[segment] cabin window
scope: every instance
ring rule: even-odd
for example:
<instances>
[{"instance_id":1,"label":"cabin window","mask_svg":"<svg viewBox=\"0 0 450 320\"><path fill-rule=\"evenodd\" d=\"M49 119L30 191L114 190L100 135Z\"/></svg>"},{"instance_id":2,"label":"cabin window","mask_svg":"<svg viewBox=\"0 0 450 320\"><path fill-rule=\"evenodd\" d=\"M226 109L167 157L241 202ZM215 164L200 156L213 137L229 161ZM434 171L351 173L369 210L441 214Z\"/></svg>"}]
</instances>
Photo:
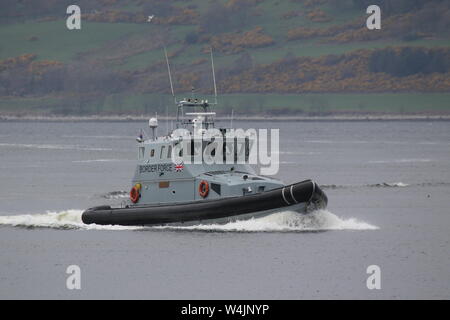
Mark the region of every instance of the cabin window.
<instances>
[{"instance_id":1,"label":"cabin window","mask_svg":"<svg viewBox=\"0 0 450 320\"><path fill-rule=\"evenodd\" d=\"M246 137L245 140L245 162L248 163L249 163L250 151L250 141L249 137Z\"/></svg>"},{"instance_id":2,"label":"cabin window","mask_svg":"<svg viewBox=\"0 0 450 320\"><path fill-rule=\"evenodd\" d=\"M195 144L194 139L191 139L186 145L186 156L189 156L192 162L194 161L195 148Z\"/></svg>"},{"instance_id":3,"label":"cabin window","mask_svg":"<svg viewBox=\"0 0 450 320\"><path fill-rule=\"evenodd\" d=\"M191 140L188 145L187 154L188 156L189 154L192 158L195 152L195 144L194 139L191 139Z\"/></svg>"},{"instance_id":4,"label":"cabin window","mask_svg":"<svg viewBox=\"0 0 450 320\"><path fill-rule=\"evenodd\" d=\"M164 156L165 148L165 147L166 146L161 146L160 157L161 160Z\"/></svg>"},{"instance_id":5,"label":"cabin window","mask_svg":"<svg viewBox=\"0 0 450 320\"><path fill-rule=\"evenodd\" d=\"M251 141L248 137L242 138L238 138L234 137L233 141L228 141L228 144L225 138L224 140L223 147L223 161L226 162L226 158L227 156L233 159L234 163L249 163L250 153L250 145Z\"/></svg>"},{"instance_id":6,"label":"cabin window","mask_svg":"<svg viewBox=\"0 0 450 320\"><path fill-rule=\"evenodd\" d=\"M155 151L154 149L151 149L150 153L150 157L154 157Z\"/></svg>"},{"instance_id":7,"label":"cabin window","mask_svg":"<svg viewBox=\"0 0 450 320\"><path fill-rule=\"evenodd\" d=\"M170 144L168 148L167 158L171 159L172 155L172 147Z\"/></svg>"},{"instance_id":8,"label":"cabin window","mask_svg":"<svg viewBox=\"0 0 450 320\"><path fill-rule=\"evenodd\" d=\"M225 164L227 160L227 156L232 159L233 163L237 163L238 155L238 145L237 138L234 138L233 141L228 141L225 139L224 138L223 149L223 160Z\"/></svg>"},{"instance_id":9,"label":"cabin window","mask_svg":"<svg viewBox=\"0 0 450 320\"><path fill-rule=\"evenodd\" d=\"M217 194L221 195L221 186L220 184L212 183L211 184L211 189L217 193Z\"/></svg>"}]
</instances>

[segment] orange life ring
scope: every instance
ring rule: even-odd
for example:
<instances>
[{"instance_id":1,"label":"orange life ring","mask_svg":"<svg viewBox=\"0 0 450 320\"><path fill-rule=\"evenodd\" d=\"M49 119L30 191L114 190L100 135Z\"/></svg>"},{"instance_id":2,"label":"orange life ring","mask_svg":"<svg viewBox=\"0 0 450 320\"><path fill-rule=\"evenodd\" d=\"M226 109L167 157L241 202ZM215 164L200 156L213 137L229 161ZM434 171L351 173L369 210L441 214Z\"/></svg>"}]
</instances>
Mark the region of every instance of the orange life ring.
<instances>
[{"instance_id":1,"label":"orange life ring","mask_svg":"<svg viewBox=\"0 0 450 320\"><path fill-rule=\"evenodd\" d=\"M199 185L198 192L199 190L199 194L202 198L206 198L208 196L209 190L209 183L207 181L203 180L202 180Z\"/></svg>"},{"instance_id":2,"label":"orange life ring","mask_svg":"<svg viewBox=\"0 0 450 320\"><path fill-rule=\"evenodd\" d=\"M137 203L139 200L140 196L140 192L141 186L140 184L135 184L137 185L133 186L130 192L130 199L133 203Z\"/></svg>"}]
</instances>

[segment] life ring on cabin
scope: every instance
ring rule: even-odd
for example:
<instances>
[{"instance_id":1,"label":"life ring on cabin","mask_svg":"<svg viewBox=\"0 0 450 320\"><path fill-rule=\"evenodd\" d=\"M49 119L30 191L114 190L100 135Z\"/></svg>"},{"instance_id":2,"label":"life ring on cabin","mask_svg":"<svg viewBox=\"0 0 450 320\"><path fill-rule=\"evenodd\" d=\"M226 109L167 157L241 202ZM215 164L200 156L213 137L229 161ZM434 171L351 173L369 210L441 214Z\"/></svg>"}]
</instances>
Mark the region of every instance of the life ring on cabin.
<instances>
[{"instance_id":1,"label":"life ring on cabin","mask_svg":"<svg viewBox=\"0 0 450 320\"><path fill-rule=\"evenodd\" d=\"M199 190L199 194L202 198L206 198L208 196L209 190L209 183L207 181L203 180L202 180L199 185L198 192Z\"/></svg>"},{"instance_id":2,"label":"life ring on cabin","mask_svg":"<svg viewBox=\"0 0 450 320\"><path fill-rule=\"evenodd\" d=\"M139 183L132 187L132 188L130 192L130 199L133 203L137 203L139 201L140 195L141 183L140 185Z\"/></svg>"}]
</instances>

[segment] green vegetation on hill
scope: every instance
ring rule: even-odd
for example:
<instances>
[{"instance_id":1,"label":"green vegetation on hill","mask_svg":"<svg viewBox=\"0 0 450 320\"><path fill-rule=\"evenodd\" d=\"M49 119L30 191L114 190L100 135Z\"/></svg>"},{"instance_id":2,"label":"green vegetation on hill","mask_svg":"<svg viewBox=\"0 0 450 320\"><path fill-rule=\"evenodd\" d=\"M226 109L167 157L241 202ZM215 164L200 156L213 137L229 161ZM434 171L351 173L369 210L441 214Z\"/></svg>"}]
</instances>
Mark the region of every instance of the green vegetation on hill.
<instances>
[{"instance_id":1,"label":"green vegetation on hill","mask_svg":"<svg viewBox=\"0 0 450 320\"><path fill-rule=\"evenodd\" d=\"M62 114L91 113L150 113L163 110L169 88L162 47L167 46L177 92L189 91L194 85L199 93L210 93L212 85L208 47L214 47L219 92L226 93L222 101L223 109L244 113L275 113L388 112L402 113L431 112L450 112L448 100L450 55L450 0L378 0L382 10L382 31L370 31L365 28L366 10L371 1L361 0L229 0L212 1L192 0L79 0L82 13L82 29L69 31L66 27L65 10L71 1L36 0L20 2L5 0L0 13L0 113L57 113ZM439 59L421 69L413 66L422 63L421 59ZM395 55L401 46L419 49L406 49L407 55ZM146 21L149 15L155 15L151 22Z\"/></svg>"},{"instance_id":2,"label":"green vegetation on hill","mask_svg":"<svg viewBox=\"0 0 450 320\"><path fill-rule=\"evenodd\" d=\"M131 34L141 34L147 32L148 29L146 25L123 23L106 23L84 22L82 25L82 32L77 32L69 31L66 27L65 20L43 22L29 21L24 23L4 25L0 26L0 59L5 59L29 53L37 54L39 60L55 60L63 62L70 62L78 57L76 55L101 47L106 44L123 38Z\"/></svg>"},{"instance_id":3,"label":"green vegetation on hill","mask_svg":"<svg viewBox=\"0 0 450 320\"><path fill-rule=\"evenodd\" d=\"M300 95L290 94L228 94L219 96L219 105L214 109L220 115L229 115L233 109L235 114L280 116L281 115L306 115L356 114L448 114L450 103L450 93L382 93L380 94L304 94ZM48 97L44 98L6 98L0 100L0 109L5 114L28 115L32 114L37 115L91 115L95 114L112 115L149 115L157 113L164 116L168 110L170 115L174 115L175 109L172 96L157 94L134 94L122 95L112 95L90 102L88 107L73 103L65 98ZM212 97L208 98L213 101Z\"/></svg>"}]
</instances>

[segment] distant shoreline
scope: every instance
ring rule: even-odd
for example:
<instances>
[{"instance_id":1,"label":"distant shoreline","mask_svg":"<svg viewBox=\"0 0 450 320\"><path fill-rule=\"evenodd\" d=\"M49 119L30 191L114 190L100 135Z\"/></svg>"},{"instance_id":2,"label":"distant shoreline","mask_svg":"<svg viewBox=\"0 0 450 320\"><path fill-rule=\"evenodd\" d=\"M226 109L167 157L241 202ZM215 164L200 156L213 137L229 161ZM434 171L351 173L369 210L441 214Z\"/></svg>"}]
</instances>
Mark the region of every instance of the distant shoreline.
<instances>
[{"instance_id":1,"label":"distant shoreline","mask_svg":"<svg viewBox=\"0 0 450 320\"><path fill-rule=\"evenodd\" d=\"M388 114L380 115L366 114L368 115L340 115L318 116L245 116L239 115L234 117L233 122L250 121L261 121L304 122L313 121L321 122L344 121L431 121L450 121L450 114L434 115L386 115ZM26 122L122 122L131 121L135 122L146 121L152 116L122 116L118 115L104 116L42 116L30 115L26 116L0 115L0 122L17 122L21 121ZM159 121L173 121L177 119L173 117L158 116ZM215 121L231 121L230 117L217 116Z\"/></svg>"}]
</instances>

